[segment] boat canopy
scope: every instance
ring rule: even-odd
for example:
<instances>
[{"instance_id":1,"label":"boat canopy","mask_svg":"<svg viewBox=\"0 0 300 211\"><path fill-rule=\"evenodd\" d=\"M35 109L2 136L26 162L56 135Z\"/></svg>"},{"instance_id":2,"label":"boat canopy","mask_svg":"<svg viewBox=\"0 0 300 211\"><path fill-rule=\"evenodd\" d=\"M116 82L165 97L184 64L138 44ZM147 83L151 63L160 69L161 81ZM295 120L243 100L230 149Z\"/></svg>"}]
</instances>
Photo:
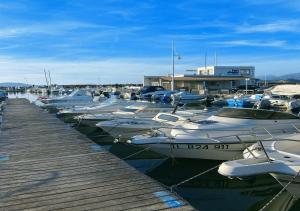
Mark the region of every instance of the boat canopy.
<instances>
[{"instance_id":1,"label":"boat canopy","mask_svg":"<svg viewBox=\"0 0 300 211\"><path fill-rule=\"evenodd\" d=\"M271 120L290 119L299 119L299 117L293 114L285 112L273 111L274 110L257 109L237 108L224 108L219 111L219 113L215 116L232 118L249 119Z\"/></svg>"},{"instance_id":2,"label":"boat canopy","mask_svg":"<svg viewBox=\"0 0 300 211\"><path fill-rule=\"evenodd\" d=\"M291 84L284 84L282 85L277 85L270 88L265 91L266 92L268 93L269 92L274 95L280 95L289 96L300 95L300 85L296 84L297 85Z\"/></svg>"}]
</instances>

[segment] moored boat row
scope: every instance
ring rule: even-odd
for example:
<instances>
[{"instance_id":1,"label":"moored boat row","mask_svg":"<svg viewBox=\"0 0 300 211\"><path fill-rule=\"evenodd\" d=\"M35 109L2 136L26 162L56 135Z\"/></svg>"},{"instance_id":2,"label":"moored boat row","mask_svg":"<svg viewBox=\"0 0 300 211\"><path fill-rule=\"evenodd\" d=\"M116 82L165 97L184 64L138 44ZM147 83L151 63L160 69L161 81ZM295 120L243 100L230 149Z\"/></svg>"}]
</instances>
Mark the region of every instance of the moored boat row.
<instances>
[{"instance_id":1,"label":"moored boat row","mask_svg":"<svg viewBox=\"0 0 300 211\"><path fill-rule=\"evenodd\" d=\"M243 108L236 106L212 109L205 106L190 109L181 102L174 105L168 103L154 102L139 100L129 100L121 99L119 94L112 94L108 96L93 96L86 90L76 90L71 95L50 99L40 99L43 108L54 110L59 110L57 116L67 122L91 128L98 128L113 137L116 142L123 142L131 145L140 146L158 153L175 158L205 159L226 161L219 167L219 173L229 177L247 177L253 175L265 173L270 174L283 185L297 184L300 161L298 164L298 144L300 128L299 116L291 111L298 107L294 105L293 109L277 109L276 105L286 102L281 98L276 101L275 95L253 96L248 97L254 105L250 108ZM195 101L199 102L204 99L190 95ZM287 102L297 104L297 98ZM155 96L162 99L163 94ZM288 150L293 152L283 151Z\"/></svg>"}]
</instances>

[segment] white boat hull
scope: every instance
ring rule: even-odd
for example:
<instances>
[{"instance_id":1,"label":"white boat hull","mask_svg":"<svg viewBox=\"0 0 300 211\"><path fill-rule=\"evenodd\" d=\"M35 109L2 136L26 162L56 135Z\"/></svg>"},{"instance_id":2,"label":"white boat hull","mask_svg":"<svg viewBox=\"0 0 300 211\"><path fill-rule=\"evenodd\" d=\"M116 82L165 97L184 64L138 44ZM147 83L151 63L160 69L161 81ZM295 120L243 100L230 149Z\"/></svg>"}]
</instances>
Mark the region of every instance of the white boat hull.
<instances>
[{"instance_id":1,"label":"white boat hull","mask_svg":"<svg viewBox=\"0 0 300 211\"><path fill-rule=\"evenodd\" d=\"M100 121L98 120L86 119L82 119L80 120L76 120L78 121L78 125L81 126L96 127L96 124Z\"/></svg>"},{"instance_id":2,"label":"white boat hull","mask_svg":"<svg viewBox=\"0 0 300 211\"><path fill-rule=\"evenodd\" d=\"M152 129L146 128L138 128L120 127L113 127L115 128L102 126L101 127L105 132L109 133L112 137L117 138L121 140L127 141L128 140L132 137L136 135L141 135L146 133Z\"/></svg>"},{"instance_id":3,"label":"white boat hull","mask_svg":"<svg viewBox=\"0 0 300 211\"><path fill-rule=\"evenodd\" d=\"M242 157L242 153L245 148L245 144L235 143L221 143L199 144L189 144L167 143L158 143L156 144L144 144L143 146L161 154L171 157L183 158L198 159L221 160L226 160L237 159ZM246 144L247 147L252 144Z\"/></svg>"}]
</instances>

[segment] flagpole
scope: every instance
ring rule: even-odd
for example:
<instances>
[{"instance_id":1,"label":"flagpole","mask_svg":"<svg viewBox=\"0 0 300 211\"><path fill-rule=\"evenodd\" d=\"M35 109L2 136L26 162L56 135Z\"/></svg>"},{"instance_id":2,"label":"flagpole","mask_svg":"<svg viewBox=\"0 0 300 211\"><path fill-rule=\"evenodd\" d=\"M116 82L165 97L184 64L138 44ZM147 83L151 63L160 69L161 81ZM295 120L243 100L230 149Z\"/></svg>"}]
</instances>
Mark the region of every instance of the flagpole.
<instances>
[{"instance_id":1,"label":"flagpole","mask_svg":"<svg viewBox=\"0 0 300 211\"><path fill-rule=\"evenodd\" d=\"M171 90L174 91L174 78L175 70L175 66L174 55L175 57L174 52L174 42L172 39L172 79Z\"/></svg>"}]
</instances>

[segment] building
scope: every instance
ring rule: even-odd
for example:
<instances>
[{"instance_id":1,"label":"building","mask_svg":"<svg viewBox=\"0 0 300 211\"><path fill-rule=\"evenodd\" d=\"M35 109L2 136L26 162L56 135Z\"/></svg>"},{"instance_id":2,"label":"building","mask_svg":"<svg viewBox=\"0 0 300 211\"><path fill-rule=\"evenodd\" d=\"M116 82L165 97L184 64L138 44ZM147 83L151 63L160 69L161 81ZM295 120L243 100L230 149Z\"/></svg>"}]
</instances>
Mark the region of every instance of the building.
<instances>
[{"instance_id":1,"label":"building","mask_svg":"<svg viewBox=\"0 0 300 211\"><path fill-rule=\"evenodd\" d=\"M207 93L212 94L223 93L227 93L234 88L236 88L242 85L253 85L256 83L255 74L255 67L251 66L210 66L206 67L201 67L194 70L194 74L175 75L174 79L174 83L175 89L183 89L199 93ZM171 89L172 76L144 76L144 85L160 85L167 89Z\"/></svg>"},{"instance_id":2,"label":"building","mask_svg":"<svg viewBox=\"0 0 300 211\"><path fill-rule=\"evenodd\" d=\"M197 75L201 75L220 76L242 76L254 78L255 74L255 67L251 66L206 66L208 67L203 67L197 68Z\"/></svg>"}]
</instances>

